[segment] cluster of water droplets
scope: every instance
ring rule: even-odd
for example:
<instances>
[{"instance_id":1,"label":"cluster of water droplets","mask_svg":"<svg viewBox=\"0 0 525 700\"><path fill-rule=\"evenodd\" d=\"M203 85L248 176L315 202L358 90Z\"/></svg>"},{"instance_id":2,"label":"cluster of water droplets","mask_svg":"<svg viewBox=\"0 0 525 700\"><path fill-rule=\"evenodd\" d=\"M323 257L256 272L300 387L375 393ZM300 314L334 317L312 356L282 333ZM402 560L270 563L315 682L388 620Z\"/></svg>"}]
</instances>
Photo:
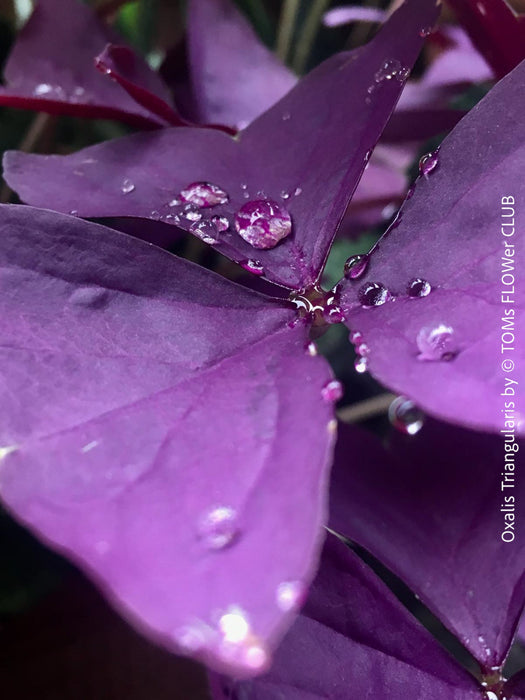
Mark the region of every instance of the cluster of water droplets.
<instances>
[{"instance_id":1,"label":"cluster of water droplets","mask_svg":"<svg viewBox=\"0 0 525 700\"><path fill-rule=\"evenodd\" d=\"M63 86L50 84L51 83L38 83L33 90L33 96L35 97L49 99L49 100L66 101L72 103L80 103L84 104L92 101L86 93L85 87L77 86L74 87L70 90L66 90Z\"/></svg>"},{"instance_id":2,"label":"cluster of water droplets","mask_svg":"<svg viewBox=\"0 0 525 700\"><path fill-rule=\"evenodd\" d=\"M399 396L391 402L388 412L388 417L391 424L395 428L400 432L409 435L415 435L420 431L424 423L424 413L410 400L403 396Z\"/></svg>"},{"instance_id":3,"label":"cluster of water droplets","mask_svg":"<svg viewBox=\"0 0 525 700\"><path fill-rule=\"evenodd\" d=\"M337 290L324 291L321 287L315 285L307 289L297 292L292 292L288 298L296 307L298 314L298 319L309 323L314 327L322 327L330 324L339 323L344 320L344 314L339 304L339 295Z\"/></svg>"},{"instance_id":4,"label":"cluster of water droplets","mask_svg":"<svg viewBox=\"0 0 525 700\"><path fill-rule=\"evenodd\" d=\"M368 360L370 352L369 347L365 341L361 332L357 331L353 331L350 336L350 340L354 347L356 354L354 365L355 370L360 374L366 373L368 369Z\"/></svg>"},{"instance_id":5,"label":"cluster of water droplets","mask_svg":"<svg viewBox=\"0 0 525 700\"><path fill-rule=\"evenodd\" d=\"M407 67L402 65L398 59L386 59L374 75L374 82L367 88L368 96L365 102L370 103L370 97L377 89L383 83L394 80L400 83L404 83L407 79L410 73L410 69Z\"/></svg>"}]
</instances>

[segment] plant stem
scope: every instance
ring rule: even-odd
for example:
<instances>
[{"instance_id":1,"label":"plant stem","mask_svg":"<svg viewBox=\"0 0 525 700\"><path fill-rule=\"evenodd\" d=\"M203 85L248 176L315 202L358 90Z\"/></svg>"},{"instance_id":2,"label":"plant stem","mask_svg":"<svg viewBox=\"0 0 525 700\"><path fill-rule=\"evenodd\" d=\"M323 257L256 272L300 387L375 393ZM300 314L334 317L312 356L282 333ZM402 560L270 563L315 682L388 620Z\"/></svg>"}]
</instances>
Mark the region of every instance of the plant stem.
<instances>
[{"instance_id":1,"label":"plant stem","mask_svg":"<svg viewBox=\"0 0 525 700\"><path fill-rule=\"evenodd\" d=\"M284 0L280 17L276 45L276 53L285 63L288 56L295 26L299 4L299 0Z\"/></svg>"},{"instance_id":2,"label":"plant stem","mask_svg":"<svg viewBox=\"0 0 525 700\"><path fill-rule=\"evenodd\" d=\"M386 413L392 401L396 398L395 394L386 393L371 398L344 408L338 411L338 419L343 422L351 424L363 421Z\"/></svg>"},{"instance_id":3,"label":"plant stem","mask_svg":"<svg viewBox=\"0 0 525 700\"><path fill-rule=\"evenodd\" d=\"M320 23L323 14L326 10L330 0L313 0L308 14L302 26L302 30L300 35L294 57L293 67L298 74L304 73L307 63Z\"/></svg>"}]
</instances>

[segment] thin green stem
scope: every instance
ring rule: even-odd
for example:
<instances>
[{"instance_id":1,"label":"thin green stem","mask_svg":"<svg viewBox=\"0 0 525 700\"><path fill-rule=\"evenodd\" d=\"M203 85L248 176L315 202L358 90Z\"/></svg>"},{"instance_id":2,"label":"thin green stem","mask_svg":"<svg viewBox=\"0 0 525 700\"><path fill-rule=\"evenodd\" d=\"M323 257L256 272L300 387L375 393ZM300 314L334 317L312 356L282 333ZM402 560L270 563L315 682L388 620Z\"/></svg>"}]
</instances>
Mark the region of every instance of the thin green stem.
<instances>
[{"instance_id":1,"label":"thin green stem","mask_svg":"<svg viewBox=\"0 0 525 700\"><path fill-rule=\"evenodd\" d=\"M346 407L338 411L338 419L343 422L351 424L363 421L386 413L392 401L396 398L395 394L385 393Z\"/></svg>"},{"instance_id":2,"label":"thin green stem","mask_svg":"<svg viewBox=\"0 0 525 700\"><path fill-rule=\"evenodd\" d=\"M288 56L293 35L299 7L299 0L284 0L280 17L276 45L276 53L285 63Z\"/></svg>"},{"instance_id":3,"label":"thin green stem","mask_svg":"<svg viewBox=\"0 0 525 700\"><path fill-rule=\"evenodd\" d=\"M329 4L330 0L314 0L311 5L309 12L304 21L293 60L293 67L298 74L303 73L306 67L310 53L318 31L321 19Z\"/></svg>"}]
</instances>

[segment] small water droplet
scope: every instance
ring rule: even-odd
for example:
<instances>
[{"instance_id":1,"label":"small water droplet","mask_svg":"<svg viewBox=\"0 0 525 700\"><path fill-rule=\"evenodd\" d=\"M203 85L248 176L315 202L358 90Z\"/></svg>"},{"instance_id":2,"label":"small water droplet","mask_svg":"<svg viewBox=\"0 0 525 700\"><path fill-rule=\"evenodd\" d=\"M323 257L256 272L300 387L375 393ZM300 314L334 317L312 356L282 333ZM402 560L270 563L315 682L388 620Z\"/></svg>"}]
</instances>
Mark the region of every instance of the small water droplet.
<instances>
[{"instance_id":1,"label":"small water droplet","mask_svg":"<svg viewBox=\"0 0 525 700\"><path fill-rule=\"evenodd\" d=\"M205 243L209 245L215 245L219 242L215 237L218 231L212 221L208 220L203 221L196 221L191 225L189 230Z\"/></svg>"},{"instance_id":2,"label":"small water droplet","mask_svg":"<svg viewBox=\"0 0 525 700\"><path fill-rule=\"evenodd\" d=\"M78 216L78 210L72 209L74 210L70 210L70 215L74 216Z\"/></svg>"},{"instance_id":3,"label":"small water droplet","mask_svg":"<svg viewBox=\"0 0 525 700\"><path fill-rule=\"evenodd\" d=\"M280 194L281 198L285 200L289 198L290 197L290 193L285 190L282 190Z\"/></svg>"},{"instance_id":4,"label":"small water droplet","mask_svg":"<svg viewBox=\"0 0 525 700\"><path fill-rule=\"evenodd\" d=\"M416 278L411 280L407 287L407 293L409 297L415 298L419 298L427 296L432 290L431 285L425 280L420 278Z\"/></svg>"},{"instance_id":5,"label":"small water droplet","mask_svg":"<svg viewBox=\"0 0 525 700\"><path fill-rule=\"evenodd\" d=\"M369 256L365 254L363 255L353 255L347 259L344 265L344 276L348 279L357 279L362 276L367 268L369 260Z\"/></svg>"},{"instance_id":6,"label":"small water droplet","mask_svg":"<svg viewBox=\"0 0 525 700\"><path fill-rule=\"evenodd\" d=\"M374 282L369 282L362 287L359 292L359 301L363 307L376 307L384 304L392 297L389 291L383 284Z\"/></svg>"},{"instance_id":7,"label":"small water droplet","mask_svg":"<svg viewBox=\"0 0 525 700\"><path fill-rule=\"evenodd\" d=\"M150 214L150 218L154 220L160 220L161 218L161 217L160 213L156 210L152 210Z\"/></svg>"},{"instance_id":8,"label":"small water droplet","mask_svg":"<svg viewBox=\"0 0 525 700\"><path fill-rule=\"evenodd\" d=\"M288 112L284 112L282 116L283 121L286 121L290 119L291 118L291 114Z\"/></svg>"},{"instance_id":9,"label":"small water droplet","mask_svg":"<svg viewBox=\"0 0 525 700\"><path fill-rule=\"evenodd\" d=\"M294 196L298 196L302 193L302 189L301 187L297 187L294 192Z\"/></svg>"},{"instance_id":10,"label":"small water droplet","mask_svg":"<svg viewBox=\"0 0 525 700\"><path fill-rule=\"evenodd\" d=\"M426 178L435 170L436 170L439 164L439 157L437 149L434 153L428 153L422 156L419 162L419 170L420 174Z\"/></svg>"},{"instance_id":11,"label":"small water droplet","mask_svg":"<svg viewBox=\"0 0 525 700\"><path fill-rule=\"evenodd\" d=\"M277 606L284 612L288 612L296 609L304 602L306 591L304 584L299 581L288 581L280 584L277 589L276 596Z\"/></svg>"},{"instance_id":12,"label":"small water droplet","mask_svg":"<svg viewBox=\"0 0 525 700\"><path fill-rule=\"evenodd\" d=\"M426 38L431 34L433 29L431 26L426 26L428 27L423 27L419 32L419 36L422 38Z\"/></svg>"},{"instance_id":13,"label":"small water droplet","mask_svg":"<svg viewBox=\"0 0 525 700\"><path fill-rule=\"evenodd\" d=\"M246 649L244 655L244 661L246 666L254 670L260 670L264 668L268 665L270 658L268 653L262 644L251 644Z\"/></svg>"},{"instance_id":14,"label":"small water droplet","mask_svg":"<svg viewBox=\"0 0 525 700\"><path fill-rule=\"evenodd\" d=\"M368 368L368 358L363 356L358 356L355 361L354 364L355 371L359 373L359 374L363 374L367 372Z\"/></svg>"},{"instance_id":15,"label":"small water droplet","mask_svg":"<svg viewBox=\"0 0 525 700\"><path fill-rule=\"evenodd\" d=\"M350 340L352 344L357 345L363 342L364 339L362 333L358 331L353 331L350 336Z\"/></svg>"},{"instance_id":16,"label":"small water droplet","mask_svg":"<svg viewBox=\"0 0 525 700\"><path fill-rule=\"evenodd\" d=\"M345 316L341 308L336 304L330 304L323 310L322 314L323 318L327 323L332 324L342 323L345 319Z\"/></svg>"},{"instance_id":17,"label":"small water droplet","mask_svg":"<svg viewBox=\"0 0 525 700\"><path fill-rule=\"evenodd\" d=\"M343 394L343 388L341 384L338 380L331 380L322 388L321 395L324 401L329 403L333 403L337 401L342 398Z\"/></svg>"},{"instance_id":18,"label":"small water droplet","mask_svg":"<svg viewBox=\"0 0 525 700\"><path fill-rule=\"evenodd\" d=\"M174 207L179 206L183 203L182 202L179 198L173 198L168 204L169 207Z\"/></svg>"},{"instance_id":19,"label":"small water droplet","mask_svg":"<svg viewBox=\"0 0 525 700\"><path fill-rule=\"evenodd\" d=\"M237 516L236 512L233 508L226 506L218 506L207 512L200 521L198 530L199 536L210 550L220 550L232 544L239 534L237 522Z\"/></svg>"},{"instance_id":20,"label":"small water droplet","mask_svg":"<svg viewBox=\"0 0 525 700\"><path fill-rule=\"evenodd\" d=\"M405 81L409 73L409 69L401 65L401 63L396 59L387 59L375 74L374 78L376 83L380 83L386 80L396 79L400 82Z\"/></svg>"},{"instance_id":21,"label":"small water droplet","mask_svg":"<svg viewBox=\"0 0 525 700\"><path fill-rule=\"evenodd\" d=\"M227 203L229 199L228 194L218 186L208 182L194 182L184 188L180 193L179 197L184 202L192 204L200 208L207 208Z\"/></svg>"},{"instance_id":22,"label":"small water droplet","mask_svg":"<svg viewBox=\"0 0 525 700\"><path fill-rule=\"evenodd\" d=\"M388 412L388 416L391 424L395 428L400 432L410 435L414 435L419 432L423 425L424 421L424 415L414 403L405 397L401 396L394 399L390 405Z\"/></svg>"},{"instance_id":23,"label":"small water droplet","mask_svg":"<svg viewBox=\"0 0 525 700\"><path fill-rule=\"evenodd\" d=\"M193 222L197 222L201 220L202 218L202 214L198 211L193 209L189 209L183 213L184 218L185 218L189 221Z\"/></svg>"},{"instance_id":24,"label":"small water droplet","mask_svg":"<svg viewBox=\"0 0 525 700\"><path fill-rule=\"evenodd\" d=\"M292 228L291 216L286 209L272 200L253 200L244 204L235 216L235 228L241 237L256 249L269 249L275 247L278 242L290 235Z\"/></svg>"},{"instance_id":25,"label":"small water droplet","mask_svg":"<svg viewBox=\"0 0 525 700\"><path fill-rule=\"evenodd\" d=\"M124 179L121 186L121 190L123 194L127 194L132 192L135 190L135 186L133 182L129 179L125 178L127 179Z\"/></svg>"},{"instance_id":26,"label":"small water droplet","mask_svg":"<svg viewBox=\"0 0 525 700\"><path fill-rule=\"evenodd\" d=\"M218 233L226 232L229 228L229 221L225 216L214 215L211 220L215 227Z\"/></svg>"},{"instance_id":27,"label":"small water droplet","mask_svg":"<svg viewBox=\"0 0 525 700\"><path fill-rule=\"evenodd\" d=\"M100 309L108 302L108 290L101 287L93 286L87 286L85 287L80 287L74 290L69 298L70 303L76 306L86 307L94 309Z\"/></svg>"},{"instance_id":28,"label":"small water droplet","mask_svg":"<svg viewBox=\"0 0 525 700\"><path fill-rule=\"evenodd\" d=\"M318 355L318 352L317 347L314 342L309 342L306 348L307 353L310 357L314 357Z\"/></svg>"},{"instance_id":29,"label":"small water droplet","mask_svg":"<svg viewBox=\"0 0 525 700\"><path fill-rule=\"evenodd\" d=\"M45 83L40 83L42 84L39 84L34 88L33 93L36 96L42 96L51 93L53 90L53 86L49 84Z\"/></svg>"},{"instance_id":30,"label":"small water droplet","mask_svg":"<svg viewBox=\"0 0 525 700\"><path fill-rule=\"evenodd\" d=\"M328 422L327 427L327 431L329 435L334 436L337 434L337 427L338 429L337 419L333 418Z\"/></svg>"},{"instance_id":31,"label":"small water droplet","mask_svg":"<svg viewBox=\"0 0 525 700\"><path fill-rule=\"evenodd\" d=\"M440 324L435 326L422 328L419 332L416 339L417 346L420 352L417 359L428 361L452 360L458 352L453 329L445 324Z\"/></svg>"},{"instance_id":32,"label":"small water droplet","mask_svg":"<svg viewBox=\"0 0 525 700\"><path fill-rule=\"evenodd\" d=\"M260 276L264 274L264 268L262 264L256 260L250 259L245 261L241 262L241 267L251 273Z\"/></svg>"},{"instance_id":33,"label":"small water droplet","mask_svg":"<svg viewBox=\"0 0 525 700\"><path fill-rule=\"evenodd\" d=\"M250 626L244 612L239 608L232 606L227 613L222 615L219 621L219 630L224 640L232 644L240 644L247 639L250 634Z\"/></svg>"}]
</instances>

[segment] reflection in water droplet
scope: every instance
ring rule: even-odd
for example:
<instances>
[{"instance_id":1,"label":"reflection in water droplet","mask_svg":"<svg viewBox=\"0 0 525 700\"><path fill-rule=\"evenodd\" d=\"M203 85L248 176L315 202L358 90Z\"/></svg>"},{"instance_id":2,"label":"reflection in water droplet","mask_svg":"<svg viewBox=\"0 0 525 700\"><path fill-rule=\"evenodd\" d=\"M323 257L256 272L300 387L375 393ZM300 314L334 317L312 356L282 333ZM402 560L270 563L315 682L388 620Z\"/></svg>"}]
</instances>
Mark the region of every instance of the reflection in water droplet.
<instances>
[{"instance_id":1,"label":"reflection in water droplet","mask_svg":"<svg viewBox=\"0 0 525 700\"><path fill-rule=\"evenodd\" d=\"M227 193L218 186L208 182L194 182L183 189L180 193L180 199L184 202L192 204L200 208L207 208L228 202L229 198Z\"/></svg>"},{"instance_id":2,"label":"reflection in water droplet","mask_svg":"<svg viewBox=\"0 0 525 700\"><path fill-rule=\"evenodd\" d=\"M432 153L428 153L421 157L419 164L419 170L420 174L426 178L431 173L439 166L439 161L438 150Z\"/></svg>"},{"instance_id":3,"label":"reflection in water droplet","mask_svg":"<svg viewBox=\"0 0 525 700\"><path fill-rule=\"evenodd\" d=\"M199 524L198 532L200 537L208 548L214 550L220 550L232 544L239 534L236 511L232 508L227 506L218 506L206 513Z\"/></svg>"},{"instance_id":4,"label":"reflection in water droplet","mask_svg":"<svg viewBox=\"0 0 525 700\"><path fill-rule=\"evenodd\" d=\"M424 421L424 415L414 403L405 397L401 396L393 400L389 407L388 414L391 425L400 432L410 435L414 435L419 432L423 425Z\"/></svg>"},{"instance_id":5,"label":"reflection in water droplet","mask_svg":"<svg viewBox=\"0 0 525 700\"><path fill-rule=\"evenodd\" d=\"M353 255L347 259L344 265L344 276L348 279L357 279L362 276L367 268L369 260L369 256L365 254L363 255Z\"/></svg>"},{"instance_id":6,"label":"reflection in water droplet","mask_svg":"<svg viewBox=\"0 0 525 700\"><path fill-rule=\"evenodd\" d=\"M276 597L278 607L285 613L298 608L304 600L305 596L305 587L301 581L288 581L280 584L277 589Z\"/></svg>"},{"instance_id":7,"label":"reflection in water droplet","mask_svg":"<svg viewBox=\"0 0 525 700\"><path fill-rule=\"evenodd\" d=\"M250 259L240 263L242 268L254 274L260 276L264 274L264 268L262 264L256 260Z\"/></svg>"},{"instance_id":8,"label":"reflection in water droplet","mask_svg":"<svg viewBox=\"0 0 525 700\"><path fill-rule=\"evenodd\" d=\"M211 220L215 227L218 233L221 233L227 231L229 227L229 222L227 218L223 216L215 215L211 219Z\"/></svg>"},{"instance_id":9,"label":"reflection in water droplet","mask_svg":"<svg viewBox=\"0 0 525 700\"><path fill-rule=\"evenodd\" d=\"M419 332L416 339L417 346L420 352L418 359L426 361L452 360L457 354L458 350L453 329L445 324L440 324L435 326L422 328Z\"/></svg>"},{"instance_id":10,"label":"reflection in water droplet","mask_svg":"<svg viewBox=\"0 0 525 700\"><path fill-rule=\"evenodd\" d=\"M109 294L107 289L95 286L87 286L75 289L69 298L70 303L76 306L86 307L94 309L100 309L107 303Z\"/></svg>"},{"instance_id":11,"label":"reflection in water droplet","mask_svg":"<svg viewBox=\"0 0 525 700\"><path fill-rule=\"evenodd\" d=\"M431 285L425 280L420 278L416 278L409 283L407 287L407 293L410 297L415 298L419 298L427 296L431 291Z\"/></svg>"},{"instance_id":12,"label":"reflection in water droplet","mask_svg":"<svg viewBox=\"0 0 525 700\"><path fill-rule=\"evenodd\" d=\"M291 216L286 209L272 200L253 200L244 204L235 216L235 228L241 237L256 249L269 249L275 247L279 241L290 235L292 228Z\"/></svg>"},{"instance_id":13,"label":"reflection in water droplet","mask_svg":"<svg viewBox=\"0 0 525 700\"><path fill-rule=\"evenodd\" d=\"M383 284L374 282L369 282L362 287L359 292L359 301L363 307L375 307L385 304L391 297L390 292Z\"/></svg>"},{"instance_id":14,"label":"reflection in water droplet","mask_svg":"<svg viewBox=\"0 0 525 700\"><path fill-rule=\"evenodd\" d=\"M331 403L335 402L342 398L343 394L343 388L341 384L338 380L331 380L322 388L321 395L324 401Z\"/></svg>"},{"instance_id":15,"label":"reflection in water droplet","mask_svg":"<svg viewBox=\"0 0 525 700\"><path fill-rule=\"evenodd\" d=\"M123 194L127 194L132 192L135 190L135 186L133 182L129 179L125 178L127 179L124 179L121 186L121 190Z\"/></svg>"}]
</instances>

